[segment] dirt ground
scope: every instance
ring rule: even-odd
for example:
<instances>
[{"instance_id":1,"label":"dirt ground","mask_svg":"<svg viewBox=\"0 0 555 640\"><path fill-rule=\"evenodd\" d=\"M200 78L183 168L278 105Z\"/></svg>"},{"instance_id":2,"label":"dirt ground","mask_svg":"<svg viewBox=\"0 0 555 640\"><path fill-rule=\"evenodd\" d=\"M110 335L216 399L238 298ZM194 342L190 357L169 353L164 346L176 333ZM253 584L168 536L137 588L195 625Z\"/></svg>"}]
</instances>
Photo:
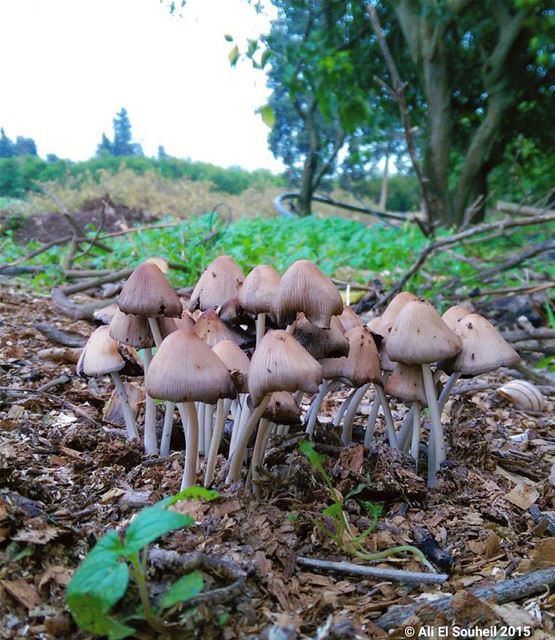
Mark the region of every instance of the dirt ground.
<instances>
[{"instance_id":1,"label":"dirt ground","mask_svg":"<svg viewBox=\"0 0 555 640\"><path fill-rule=\"evenodd\" d=\"M411 604L425 592L429 600L448 593L457 594L447 624L487 627L495 623L529 629L527 636L540 640L555 637L555 596L548 591L516 603L497 605L473 597L468 590L538 569L553 567L555 560L554 516L555 472L554 396L549 398L546 411L538 415L516 410L491 389L453 398L444 415L450 446L449 459L434 490L428 490L423 474L416 476L410 457L390 451L383 443L383 424L378 424L378 446L366 452L360 443L343 450L329 422L318 427L315 441L328 456L327 467L337 489L343 495L363 484L359 497L384 504L377 530L367 538L369 551L420 541L425 552L435 554L437 570L449 573L449 580L441 586L413 586L304 569L295 561L299 555L340 561L351 559L321 534L315 522L329 501L324 484L297 449L298 438L274 436L266 460L270 469L260 502L236 487L219 487L222 496L213 503L187 502L180 507L195 517L195 526L163 537L161 547L182 553L200 551L232 561L248 572L244 590L230 600L201 606L183 617L176 638L285 638L410 638L404 627L387 632L379 626L379 617L393 605ZM45 297L38 297L5 280L0 285L0 638L83 638L64 607L64 590L76 566L107 528L124 529L139 508L178 491L182 469L182 452L178 450L163 463L145 457L138 445L126 443L116 425L103 420L103 410L112 392L107 378L90 385L76 377L74 365L50 363L38 357L39 350L55 346L36 326L41 321L88 336L94 327L86 322L68 323ZM370 522L354 498L346 503L352 526L362 533ZM433 611L423 606L409 623L416 629L441 622ZM154 592L177 574L175 568L154 568L149 576ZM378 566L425 571L415 560L397 558ZM323 414L330 417L347 391L339 391L326 401ZM63 375L68 380L42 393L31 391ZM364 415L358 416L355 437L362 442ZM222 577L211 576L206 587L222 586ZM406 409L394 404L394 417L399 421ZM178 428L173 449L184 446ZM486 381L495 382L507 379L502 372ZM430 533L434 542L421 542Z\"/></svg>"}]
</instances>

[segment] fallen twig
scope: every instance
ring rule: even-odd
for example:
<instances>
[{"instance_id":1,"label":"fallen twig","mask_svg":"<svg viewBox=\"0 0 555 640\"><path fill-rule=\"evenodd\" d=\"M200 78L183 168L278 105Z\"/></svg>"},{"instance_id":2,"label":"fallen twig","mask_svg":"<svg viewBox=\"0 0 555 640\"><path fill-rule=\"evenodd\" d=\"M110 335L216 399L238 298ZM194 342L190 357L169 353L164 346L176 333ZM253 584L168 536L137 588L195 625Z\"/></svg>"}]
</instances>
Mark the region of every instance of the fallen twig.
<instances>
[{"instance_id":1,"label":"fallen twig","mask_svg":"<svg viewBox=\"0 0 555 640\"><path fill-rule=\"evenodd\" d=\"M547 588L555 585L555 568L534 572L508 580L503 581L491 586L482 587L471 590L469 593L478 598L485 600L493 599L498 605L524 598L542 592ZM387 630L399 628L422 609L432 610L438 615L445 615L449 617L451 607L452 595L448 595L435 601L418 602L410 605L395 605L375 621L382 628Z\"/></svg>"},{"instance_id":2,"label":"fallen twig","mask_svg":"<svg viewBox=\"0 0 555 640\"><path fill-rule=\"evenodd\" d=\"M359 575L369 578L376 578L407 583L418 583L441 584L448 580L448 574L425 573L375 567L347 562L336 562L304 557L297 557L297 563L304 566L321 570L348 574Z\"/></svg>"},{"instance_id":3,"label":"fallen twig","mask_svg":"<svg viewBox=\"0 0 555 640\"><path fill-rule=\"evenodd\" d=\"M87 338L79 333L60 329L46 322L40 322L35 326L45 337L54 342L63 346L70 347L83 347L87 341Z\"/></svg>"},{"instance_id":4,"label":"fallen twig","mask_svg":"<svg viewBox=\"0 0 555 640\"><path fill-rule=\"evenodd\" d=\"M95 311L116 302L117 298L98 300L80 304L75 302L68 297L62 288L56 287L51 290L51 298L55 305L68 317L74 320L86 319L87 320L92 320Z\"/></svg>"}]
</instances>

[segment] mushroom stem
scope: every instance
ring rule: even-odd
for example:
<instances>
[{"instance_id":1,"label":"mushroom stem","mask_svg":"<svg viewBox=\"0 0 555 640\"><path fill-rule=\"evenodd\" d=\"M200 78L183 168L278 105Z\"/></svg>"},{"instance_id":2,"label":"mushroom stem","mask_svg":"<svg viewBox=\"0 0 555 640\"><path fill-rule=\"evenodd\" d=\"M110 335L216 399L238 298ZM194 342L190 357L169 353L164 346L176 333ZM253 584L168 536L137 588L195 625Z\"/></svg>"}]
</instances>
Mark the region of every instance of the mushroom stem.
<instances>
[{"instance_id":1,"label":"mushroom stem","mask_svg":"<svg viewBox=\"0 0 555 640\"><path fill-rule=\"evenodd\" d=\"M139 434L136 426L135 421L129 402L129 400L120 376L118 372L111 372L111 377L121 402L123 415L127 431L127 436L128 440L139 439Z\"/></svg>"},{"instance_id":2,"label":"mushroom stem","mask_svg":"<svg viewBox=\"0 0 555 640\"><path fill-rule=\"evenodd\" d=\"M232 454L235 447L235 444L239 433L242 410L242 403L246 402L246 394L240 394L236 402L235 409L233 417L233 427L231 435L230 445L229 450L229 457Z\"/></svg>"},{"instance_id":3,"label":"mushroom stem","mask_svg":"<svg viewBox=\"0 0 555 640\"><path fill-rule=\"evenodd\" d=\"M145 398L144 438L144 447L146 455L158 455L158 445L156 431L156 405L154 399L147 394L146 393ZM144 350L144 372L146 377L152 358L152 348L148 348Z\"/></svg>"},{"instance_id":4,"label":"mushroom stem","mask_svg":"<svg viewBox=\"0 0 555 640\"><path fill-rule=\"evenodd\" d=\"M258 406L254 408L248 420L241 431L237 440L235 449L230 460L230 466L226 480L226 485L239 480L243 458L246 452L249 440L270 400L271 394L267 394L262 400Z\"/></svg>"},{"instance_id":5,"label":"mushroom stem","mask_svg":"<svg viewBox=\"0 0 555 640\"><path fill-rule=\"evenodd\" d=\"M317 419L319 410L324 398L328 391L330 386L330 380L323 380L320 385L318 393L315 397L308 413L308 419L305 431L311 437L312 437Z\"/></svg>"},{"instance_id":6,"label":"mushroom stem","mask_svg":"<svg viewBox=\"0 0 555 640\"><path fill-rule=\"evenodd\" d=\"M257 315L256 324L256 345L257 347L264 336L265 332L266 319L266 315L264 312Z\"/></svg>"},{"instance_id":7,"label":"mushroom stem","mask_svg":"<svg viewBox=\"0 0 555 640\"><path fill-rule=\"evenodd\" d=\"M429 486L435 486L436 473L445 459L445 447L444 438L434 385L431 369L429 363L423 363L421 367L423 375L426 396L430 413L431 425L431 437L432 441L431 445L434 450L434 465L432 470L432 474L428 479Z\"/></svg>"},{"instance_id":8,"label":"mushroom stem","mask_svg":"<svg viewBox=\"0 0 555 640\"><path fill-rule=\"evenodd\" d=\"M225 419L229 410L231 401L226 399L219 399L216 406L216 413L214 430L212 436L206 467L204 485L206 487L210 486L214 478L214 473L216 465L217 456L224 429Z\"/></svg>"},{"instance_id":9,"label":"mushroom stem","mask_svg":"<svg viewBox=\"0 0 555 640\"><path fill-rule=\"evenodd\" d=\"M415 461L416 471L418 473L418 458L419 454L420 432L420 406L418 402L412 402L411 408L413 416L412 425L412 431L411 448L410 452Z\"/></svg>"},{"instance_id":10,"label":"mushroom stem","mask_svg":"<svg viewBox=\"0 0 555 640\"><path fill-rule=\"evenodd\" d=\"M198 449L200 455L205 455L206 453L204 424L205 420L206 406L204 402L199 402L197 406L197 413L199 425L199 442Z\"/></svg>"},{"instance_id":11,"label":"mushroom stem","mask_svg":"<svg viewBox=\"0 0 555 640\"><path fill-rule=\"evenodd\" d=\"M165 413L163 429L160 445L160 457L165 457L169 455L171 438L173 429L173 414L175 407L175 403L167 401L165 405Z\"/></svg>"},{"instance_id":12,"label":"mushroom stem","mask_svg":"<svg viewBox=\"0 0 555 640\"><path fill-rule=\"evenodd\" d=\"M346 446L350 445L352 442L352 431L354 419L357 410L366 392L370 387L372 383L367 383L357 389L349 403L348 409L345 412L342 433L342 444Z\"/></svg>"},{"instance_id":13,"label":"mushroom stem","mask_svg":"<svg viewBox=\"0 0 555 640\"><path fill-rule=\"evenodd\" d=\"M398 443L401 450L405 452L409 450L411 439L411 435L413 430L414 412L414 405L411 406L405 415L402 422L401 427L398 433Z\"/></svg>"},{"instance_id":14,"label":"mushroom stem","mask_svg":"<svg viewBox=\"0 0 555 640\"><path fill-rule=\"evenodd\" d=\"M148 320L149 324L152 334L156 347L160 346L163 340L159 326L156 318L149 317Z\"/></svg>"},{"instance_id":15,"label":"mushroom stem","mask_svg":"<svg viewBox=\"0 0 555 640\"><path fill-rule=\"evenodd\" d=\"M376 421L381 405L380 399L376 396L373 401L369 412L365 434L364 442L364 446L368 448L372 444L373 440Z\"/></svg>"},{"instance_id":16,"label":"mushroom stem","mask_svg":"<svg viewBox=\"0 0 555 640\"><path fill-rule=\"evenodd\" d=\"M357 391L355 387L345 399L337 411L332 422L334 428L339 426L348 407L353 398Z\"/></svg>"},{"instance_id":17,"label":"mushroom stem","mask_svg":"<svg viewBox=\"0 0 555 640\"><path fill-rule=\"evenodd\" d=\"M208 456L210 449L212 436L215 405L208 404L206 405L204 422L204 431L205 451L205 455Z\"/></svg>"},{"instance_id":18,"label":"mushroom stem","mask_svg":"<svg viewBox=\"0 0 555 640\"><path fill-rule=\"evenodd\" d=\"M439 396L438 401L438 409L441 414L445 405L454 386L460 377L461 374L458 372L453 372L449 377L444 386Z\"/></svg>"},{"instance_id":19,"label":"mushroom stem","mask_svg":"<svg viewBox=\"0 0 555 640\"><path fill-rule=\"evenodd\" d=\"M176 403L181 416L183 424L186 425L186 431L185 438L186 442L184 470L181 485L181 490L188 488L196 483L196 471L198 454L199 434L199 423L197 411L194 402L186 402L182 403Z\"/></svg>"},{"instance_id":20,"label":"mushroom stem","mask_svg":"<svg viewBox=\"0 0 555 640\"><path fill-rule=\"evenodd\" d=\"M394 449L398 449L397 439L391 410L383 389L379 384L374 384L377 397L378 397L383 408L387 434L390 446Z\"/></svg>"},{"instance_id":21,"label":"mushroom stem","mask_svg":"<svg viewBox=\"0 0 555 640\"><path fill-rule=\"evenodd\" d=\"M258 498L260 497L260 488L256 482L260 477L260 467L262 466L268 431L270 430L271 424L267 419L262 418L260 421L255 442L251 463L251 470L253 490L254 495Z\"/></svg>"}]
</instances>

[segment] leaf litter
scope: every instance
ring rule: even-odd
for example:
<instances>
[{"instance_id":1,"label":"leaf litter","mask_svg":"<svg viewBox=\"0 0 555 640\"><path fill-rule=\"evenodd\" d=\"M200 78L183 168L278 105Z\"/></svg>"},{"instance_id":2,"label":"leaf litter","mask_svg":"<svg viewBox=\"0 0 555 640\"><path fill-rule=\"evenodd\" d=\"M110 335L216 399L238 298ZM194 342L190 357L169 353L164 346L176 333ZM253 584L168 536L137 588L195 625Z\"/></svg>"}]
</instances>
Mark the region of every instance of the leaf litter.
<instances>
[{"instance_id":1,"label":"leaf litter","mask_svg":"<svg viewBox=\"0 0 555 640\"><path fill-rule=\"evenodd\" d=\"M258 502L248 492L223 489L216 503L184 502L175 507L195 518L194 527L166 536L162 547L182 554L198 551L231 560L247 571L246 589L235 601L200 607L182 622L192 638L370 638L405 637L401 630L389 635L375 623L390 607L454 593L448 622L530 626L536 639L554 637L555 596L548 592L516 604L495 605L472 596L468 589L555 564L555 546L549 528L554 512L555 439L553 433L554 397L549 397L545 414L531 415L508 406L492 389L450 399L447 408L451 456L432 491L415 471L409 457L379 444L368 453L360 443L342 450L339 437L326 420L316 428L315 443L327 457L326 468L340 496L355 492L344 504L354 531L361 533L372 523L363 501L384 504L376 530L366 538L370 553L394 545L415 544L421 535L450 562L450 579L440 587L424 587L310 571L295 564L298 555L334 560L349 560L314 523L330 500L326 488L297 447L302 435L273 436L268 448L267 469L261 481L263 500ZM159 462L144 457L140 445L126 442L117 431L123 427L107 379L90 386L75 377L73 364L51 364L36 357L40 350L54 345L35 327L42 320L88 337L93 327L83 321L68 323L46 299L11 286L0 293L0 638L81 638L64 606L64 593L71 575L98 538L111 526L122 530L141 508L177 491L183 467L180 451ZM50 394L28 392L64 374L69 380ZM417 625L438 623L437 612L422 607L411 622ZM337 392L323 406L331 417L346 393ZM152 568L152 581L166 582L170 568ZM403 560L402 569L421 571L417 561ZM503 374L483 377L487 382L504 382ZM402 417L403 406L392 404L395 419ZM182 436L176 428L175 448L182 448ZM401 567L400 561L391 559L382 566ZM382 442L383 425L377 424L377 441ZM363 415L354 429L360 440ZM135 410L142 411L140 396Z\"/></svg>"}]
</instances>

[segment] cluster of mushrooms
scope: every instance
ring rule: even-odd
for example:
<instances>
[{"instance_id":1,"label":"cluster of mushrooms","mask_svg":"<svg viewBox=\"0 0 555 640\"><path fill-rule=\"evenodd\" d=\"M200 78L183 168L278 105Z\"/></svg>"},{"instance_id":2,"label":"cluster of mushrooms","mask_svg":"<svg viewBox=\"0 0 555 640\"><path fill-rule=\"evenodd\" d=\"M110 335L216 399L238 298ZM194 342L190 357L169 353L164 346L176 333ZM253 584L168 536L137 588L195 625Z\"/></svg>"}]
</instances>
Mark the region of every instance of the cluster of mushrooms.
<instances>
[{"instance_id":1,"label":"cluster of mushrooms","mask_svg":"<svg viewBox=\"0 0 555 640\"><path fill-rule=\"evenodd\" d=\"M428 482L432 487L447 451L440 414L458 376L473 376L517 363L519 356L488 320L460 306L450 307L442 317L428 301L405 291L395 296L382 314L367 323L343 302L336 285L312 262L299 259L281 276L272 266L258 265L246 277L231 256L220 256L203 272L186 306L166 278L164 261L152 258L137 267L123 286L111 322L94 330L77 364L78 374L89 377L111 375L122 405L128 439L141 438L120 375L144 371L145 389L143 440L146 454L168 456L176 407L185 432L185 458L182 488L195 484L204 457L204 486L212 486L225 427L231 425L228 459L221 472L227 483L240 481L244 465L249 462L248 482L258 494L265 449L271 434L286 434L291 426L302 424L301 401L307 393L313 398L304 416L304 428L311 438L325 394L344 384L352 390L335 415L332 425L340 429L343 445L352 443L353 420L364 395L373 387L374 395L365 432L365 446L373 445L377 415L382 412L389 446L409 452L418 468L423 411L427 407L430 419L428 450ZM408 408L400 425L395 424L387 397L395 397ZM160 440L157 432L155 399L164 401L165 416Z\"/></svg>"}]
</instances>

